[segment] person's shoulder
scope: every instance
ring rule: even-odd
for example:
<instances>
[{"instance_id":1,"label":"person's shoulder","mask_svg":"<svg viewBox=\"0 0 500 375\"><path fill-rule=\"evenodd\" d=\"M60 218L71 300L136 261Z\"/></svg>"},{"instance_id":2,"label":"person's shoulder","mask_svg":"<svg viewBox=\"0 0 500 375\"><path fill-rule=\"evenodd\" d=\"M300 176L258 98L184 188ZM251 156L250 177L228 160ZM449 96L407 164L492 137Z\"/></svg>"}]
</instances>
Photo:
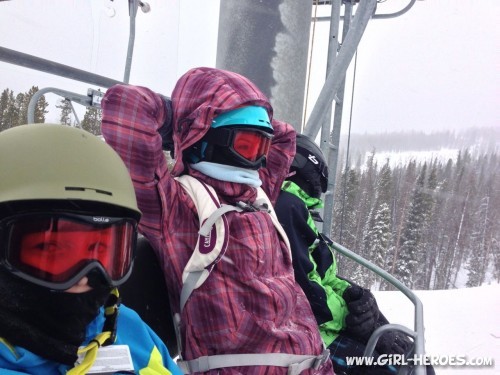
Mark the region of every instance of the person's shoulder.
<instances>
[{"instance_id":1,"label":"person's shoulder","mask_svg":"<svg viewBox=\"0 0 500 375\"><path fill-rule=\"evenodd\" d=\"M0 368L0 374L3 375L29 375L32 374L28 372L15 370L7 369Z\"/></svg>"},{"instance_id":2,"label":"person's shoulder","mask_svg":"<svg viewBox=\"0 0 500 375\"><path fill-rule=\"evenodd\" d=\"M117 334L120 342L127 344L141 342L151 342L155 340L156 336L149 326L145 323L137 312L122 304L119 309L117 328L118 326Z\"/></svg>"},{"instance_id":3,"label":"person's shoulder","mask_svg":"<svg viewBox=\"0 0 500 375\"><path fill-rule=\"evenodd\" d=\"M299 208L302 210L306 210L305 204L300 198L293 194L289 192L282 190L281 190L276 203L276 207L282 209L289 208L287 209Z\"/></svg>"},{"instance_id":4,"label":"person's shoulder","mask_svg":"<svg viewBox=\"0 0 500 375\"><path fill-rule=\"evenodd\" d=\"M19 375L42 374L50 374L59 373L57 368L63 366L53 361L40 356L20 346L13 346L4 340L0 340L0 375Z\"/></svg>"},{"instance_id":5,"label":"person's shoulder","mask_svg":"<svg viewBox=\"0 0 500 375\"><path fill-rule=\"evenodd\" d=\"M122 321L127 321L132 323L136 322L138 324L145 324L144 322L137 312L123 304L121 304L119 308L119 319Z\"/></svg>"},{"instance_id":6,"label":"person's shoulder","mask_svg":"<svg viewBox=\"0 0 500 375\"><path fill-rule=\"evenodd\" d=\"M309 214L308 210L304 202L298 197L292 193L282 190L280 193L278 198L274 207L277 216L281 224L285 226L294 227L299 222L306 220Z\"/></svg>"}]
</instances>

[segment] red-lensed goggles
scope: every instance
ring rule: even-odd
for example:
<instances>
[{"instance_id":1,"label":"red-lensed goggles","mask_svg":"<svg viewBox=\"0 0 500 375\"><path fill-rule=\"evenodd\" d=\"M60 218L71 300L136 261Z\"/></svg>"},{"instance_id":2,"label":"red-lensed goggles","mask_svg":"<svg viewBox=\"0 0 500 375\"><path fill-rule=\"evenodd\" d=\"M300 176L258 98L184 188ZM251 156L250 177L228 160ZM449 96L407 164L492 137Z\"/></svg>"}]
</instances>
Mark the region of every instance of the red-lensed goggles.
<instances>
[{"instance_id":1,"label":"red-lensed goggles","mask_svg":"<svg viewBox=\"0 0 500 375\"><path fill-rule=\"evenodd\" d=\"M0 263L11 272L28 281L55 290L67 290L94 269L99 270L109 285L113 287L124 283L131 273L137 236L137 224L135 220L102 216L89 216L72 214L32 213L6 218L0 222Z\"/></svg>"},{"instance_id":2,"label":"red-lensed goggles","mask_svg":"<svg viewBox=\"0 0 500 375\"><path fill-rule=\"evenodd\" d=\"M270 149L273 135L265 131L247 127L233 127L225 126L227 127L211 128L203 140L213 145L223 147L230 151L235 158L242 167L252 167L262 163L267 156Z\"/></svg>"}]
</instances>

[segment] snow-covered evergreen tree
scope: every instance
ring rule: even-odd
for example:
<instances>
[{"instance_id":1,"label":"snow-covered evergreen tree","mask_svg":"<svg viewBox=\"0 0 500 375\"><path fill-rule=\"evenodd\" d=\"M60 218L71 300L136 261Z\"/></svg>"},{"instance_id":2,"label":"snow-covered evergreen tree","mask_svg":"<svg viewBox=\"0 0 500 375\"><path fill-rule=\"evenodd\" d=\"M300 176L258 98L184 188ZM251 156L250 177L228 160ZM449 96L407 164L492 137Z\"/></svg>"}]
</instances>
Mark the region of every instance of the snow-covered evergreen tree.
<instances>
[{"instance_id":1,"label":"snow-covered evergreen tree","mask_svg":"<svg viewBox=\"0 0 500 375\"><path fill-rule=\"evenodd\" d=\"M390 209L388 203L382 203L375 214L374 223L375 221L374 227L372 228L370 237L371 239L371 261L375 264L383 269L386 268L387 255L389 251L391 236L391 224ZM381 282L380 278L376 280L376 285L375 289L380 289L379 287Z\"/></svg>"},{"instance_id":2,"label":"snow-covered evergreen tree","mask_svg":"<svg viewBox=\"0 0 500 375\"><path fill-rule=\"evenodd\" d=\"M28 92L24 94L24 101L20 110L19 125L28 123L28 109L31 99L35 93L39 91L38 86L32 86ZM34 123L45 123L45 116L48 112L47 110L48 104L43 94L38 100L35 105L34 116Z\"/></svg>"},{"instance_id":3,"label":"snow-covered evergreen tree","mask_svg":"<svg viewBox=\"0 0 500 375\"><path fill-rule=\"evenodd\" d=\"M101 128L102 110L98 109L94 107L88 107L81 123L82 129L86 130L93 134L97 135L101 135Z\"/></svg>"},{"instance_id":4,"label":"snow-covered evergreen tree","mask_svg":"<svg viewBox=\"0 0 500 375\"><path fill-rule=\"evenodd\" d=\"M400 251L399 256L396 262L396 266L395 273L401 282L412 289L414 283L419 259L419 246L421 246L423 224L426 218L426 198L424 194L426 171L426 165L425 163L418 177L416 186L413 193L408 213L400 239Z\"/></svg>"},{"instance_id":5,"label":"snow-covered evergreen tree","mask_svg":"<svg viewBox=\"0 0 500 375\"><path fill-rule=\"evenodd\" d=\"M13 92L7 88L6 87L0 96L0 131L7 129L10 127L10 121L12 121L8 118L8 114L9 108L13 103Z\"/></svg>"},{"instance_id":6,"label":"snow-covered evergreen tree","mask_svg":"<svg viewBox=\"0 0 500 375\"><path fill-rule=\"evenodd\" d=\"M469 258L469 262L466 267L468 271L468 277L466 286L471 287L479 286L483 283L489 261L489 255L487 251L487 239L486 241L489 204L489 197L484 197L482 201L479 209L476 215L479 220L475 220L474 230L471 234L471 250Z\"/></svg>"},{"instance_id":7,"label":"snow-covered evergreen tree","mask_svg":"<svg viewBox=\"0 0 500 375\"><path fill-rule=\"evenodd\" d=\"M71 126L72 124L72 115L73 111L72 106L70 101L66 99L63 99L59 101L59 103L55 107L61 110L61 112L59 120L61 124L63 124Z\"/></svg>"},{"instance_id":8,"label":"snow-covered evergreen tree","mask_svg":"<svg viewBox=\"0 0 500 375\"><path fill-rule=\"evenodd\" d=\"M350 168L342 174L342 195L335 206L334 219L332 226L334 235L334 239L342 245L356 252L354 245L356 242L355 234L357 221L356 208L359 190L359 176L355 169ZM339 257L338 267L341 273L351 278L354 273L355 266L351 260Z\"/></svg>"}]
</instances>

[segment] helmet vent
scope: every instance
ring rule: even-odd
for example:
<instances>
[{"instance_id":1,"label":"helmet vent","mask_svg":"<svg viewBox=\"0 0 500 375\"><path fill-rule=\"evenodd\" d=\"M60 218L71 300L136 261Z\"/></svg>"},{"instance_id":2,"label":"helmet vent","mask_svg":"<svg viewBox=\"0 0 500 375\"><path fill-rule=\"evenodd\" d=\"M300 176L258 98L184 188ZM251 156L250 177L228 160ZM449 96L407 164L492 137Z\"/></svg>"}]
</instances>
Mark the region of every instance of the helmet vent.
<instances>
[{"instance_id":1,"label":"helmet vent","mask_svg":"<svg viewBox=\"0 0 500 375\"><path fill-rule=\"evenodd\" d=\"M87 188L79 187L65 187L65 190L68 191L78 191L93 190L97 193L106 195L110 196L114 195L110 192L98 189Z\"/></svg>"}]
</instances>

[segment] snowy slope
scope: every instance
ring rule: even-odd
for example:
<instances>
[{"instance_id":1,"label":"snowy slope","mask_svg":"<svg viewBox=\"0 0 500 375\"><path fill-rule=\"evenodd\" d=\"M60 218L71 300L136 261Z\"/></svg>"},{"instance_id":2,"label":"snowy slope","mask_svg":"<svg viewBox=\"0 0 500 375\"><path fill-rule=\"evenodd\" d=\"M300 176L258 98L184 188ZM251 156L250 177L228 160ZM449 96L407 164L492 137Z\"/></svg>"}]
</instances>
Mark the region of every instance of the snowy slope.
<instances>
[{"instance_id":1,"label":"snowy slope","mask_svg":"<svg viewBox=\"0 0 500 375\"><path fill-rule=\"evenodd\" d=\"M430 355L446 356L451 355L465 356L469 359L484 357L494 358L495 366L491 367L436 367L436 373L440 375L455 374L469 374L473 375L486 374L500 374L500 284L496 284L473 288L442 290L416 291L416 293L423 303L426 341L426 353ZM392 323L400 323L413 329L413 305L401 292L383 291L375 293L380 309Z\"/></svg>"}]
</instances>

